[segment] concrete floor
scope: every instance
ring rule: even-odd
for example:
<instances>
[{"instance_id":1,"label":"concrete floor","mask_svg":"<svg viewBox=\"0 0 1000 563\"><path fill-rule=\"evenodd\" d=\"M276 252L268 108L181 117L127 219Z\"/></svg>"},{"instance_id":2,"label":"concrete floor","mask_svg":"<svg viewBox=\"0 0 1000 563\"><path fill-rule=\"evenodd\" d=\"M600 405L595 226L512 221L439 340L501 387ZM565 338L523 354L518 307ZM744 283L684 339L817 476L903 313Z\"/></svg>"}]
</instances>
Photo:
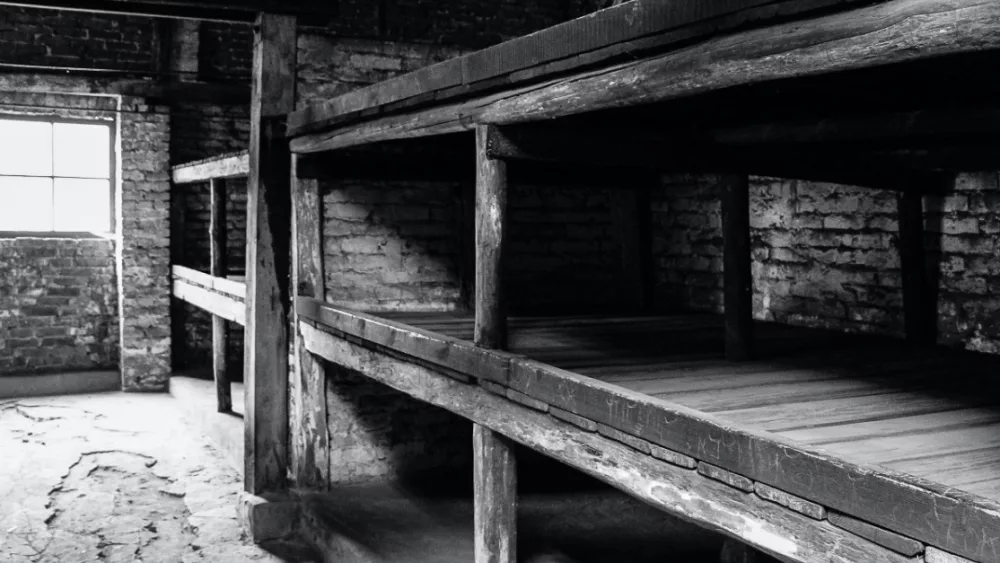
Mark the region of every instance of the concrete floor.
<instances>
[{"instance_id":1,"label":"concrete floor","mask_svg":"<svg viewBox=\"0 0 1000 563\"><path fill-rule=\"evenodd\" d=\"M0 401L0 563L164 562L169 563L222 562L277 562L281 560L246 541L236 515L236 500L242 484L237 473L197 431L183 421L176 399L166 395L103 394Z\"/></svg>"}]
</instances>

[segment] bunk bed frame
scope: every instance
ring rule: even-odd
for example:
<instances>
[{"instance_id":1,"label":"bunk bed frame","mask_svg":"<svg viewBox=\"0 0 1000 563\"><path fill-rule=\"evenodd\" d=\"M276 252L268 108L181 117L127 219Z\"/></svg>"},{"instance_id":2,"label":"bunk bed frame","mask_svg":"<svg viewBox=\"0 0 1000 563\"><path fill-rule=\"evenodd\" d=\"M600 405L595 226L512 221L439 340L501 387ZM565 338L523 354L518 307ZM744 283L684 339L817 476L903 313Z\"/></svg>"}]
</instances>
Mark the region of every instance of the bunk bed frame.
<instances>
[{"instance_id":1,"label":"bunk bed frame","mask_svg":"<svg viewBox=\"0 0 1000 563\"><path fill-rule=\"evenodd\" d=\"M972 130L996 132L993 109L917 108L912 114L877 112L828 120L822 115L799 114L782 122L694 125L665 133L640 126L643 108L701 100L737 99L779 80L839 77L865 68L989 52L1000 48L1000 4L978 0L656 2L635 0L568 23L334 98L290 114L296 346L304 415L290 424L307 436L307 467L300 467L299 486L321 485L327 470L323 360L349 368L420 400L457 413L474 423L476 562L513 562L517 497L512 440L571 465L664 510L716 530L789 562L997 561L1000 557L1000 495L970 492L965 484L950 484L962 468L898 471L877 454L892 449L904 460L938 459L996 446L997 421L984 391L1000 360L933 349L933 311L928 311L923 242L922 195L942 192L953 172L933 158L894 158L911 148L900 140L919 133L950 141ZM658 170L721 173L725 272L725 314L722 322L684 317L570 319L593 332L551 319L507 319L501 279L506 233L507 164L515 160L650 167ZM372 315L330 305L324 288L320 178L337 177L337 169L315 165L337 150L380 142L433 136L442 140L474 130L476 172L474 317ZM898 190L907 338L927 348L919 354L887 340L834 338L843 360L825 354L778 356L768 342L781 329L754 324L751 313L748 175L780 175ZM620 330L664 338L633 357L612 346L589 356L580 354ZM664 357L670 339L700 331L726 346L694 357ZM965 375L969 392L946 396L928 382L955 371ZM816 427L776 424L775 418L827 417ZM554 351L530 343L533 329L561 343ZM997 458L979 465L984 481L997 481ZM830 141L859 142L863 149L826 150ZM812 343L831 335L795 329ZM903 389L883 376L903 373ZM769 398L748 389L755 384L776 395ZM770 106L764 119L781 113Z\"/></svg>"}]
</instances>

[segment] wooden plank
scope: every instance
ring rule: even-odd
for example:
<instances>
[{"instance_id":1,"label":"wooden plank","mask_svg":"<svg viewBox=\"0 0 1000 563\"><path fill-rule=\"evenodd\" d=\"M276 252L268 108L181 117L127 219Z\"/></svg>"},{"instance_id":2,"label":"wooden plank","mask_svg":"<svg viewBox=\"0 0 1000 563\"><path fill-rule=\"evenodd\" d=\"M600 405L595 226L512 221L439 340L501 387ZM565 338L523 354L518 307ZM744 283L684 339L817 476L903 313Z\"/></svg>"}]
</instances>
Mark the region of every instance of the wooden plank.
<instances>
[{"instance_id":1,"label":"wooden plank","mask_svg":"<svg viewBox=\"0 0 1000 563\"><path fill-rule=\"evenodd\" d=\"M247 279L245 357L245 416L246 438L244 483L245 491L256 495L285 489L288 466L288 339L290 230L290 158L284 133L284 115L294 109L296 54L296 21L295 17L261 14L256 23L252 80L251 127L247 213Z\"/></svg>"},{"instance_id":2,"label":"wooden plank","mask_svg":"<svg viewBox=\"0 0 1000 563\"><path fill-rule=\"evenodd\" d=\"M233 279L215 278L212 283L212 288L216 291L230 295L244 301L246 295L246 282Z\"/></svg>"},{"instance_id":3,"label":"wooden plank","mask_svg":"<svg viewBox=\"0 0 1000 563\"><path fill-rule=\"evenodd\" d=\"M173 283L173 295L177 298L182 300L222 318L244 326L246 313L244 303L240 301L179 279L175 279Z\"/></svg>"},{"instance_id":4,"label":"wooden plank","mask_svg":"<svg viewBox=\"0 0 1000 563\"><path fill-rule=\"evenodd\" d=\"M210 183L210 274L217 279L224 279L228 275L226 196L226 181L221 179L212 179ZM212 323L212 340L213 374L215 382L218 412L225 413L232 411L232 396L227 354L228 332L225 319L213 314Z\"/></svg>"},{"instance_id":5,"label":"wooden plank","mask_svg":"<svg viewBox=\"0 0 1000 563\"><path fill-rule=\"evenodd\" d=\"M418 399L455 413L614 486L661 509L698 524L710 527L789 561L808 563L823 561L834 563L904 563L910 560L824 522L819 522L728 486L705 478L690 470L662 462L608 438L556 421L547 415L512 403L479 387L457 383L433 371L351 343L304 324L301 329L308 349L312 352Z\"/></svg>"},{"instance_id":6,"label":"wooden plank","mask_svg":"<svg viewBox=\"0 0 1000 563\"><path fill-rule=\"evenodd\" d=\"M325 304L314 299L298 298L296 306L300 317L314 321L340 333L347 334L425 361L445 367L456 372L506 385L510 355L503 352L478 348L473 343L446 337L441 335L382 318Z\"/></svg>"},{"instance_id":7,"label":"wooden plank","mask_svg":"<svg viewBox=\"0 0 1000 563\"><path fill-rule=\"evenodd\" d=\"M930 57L999 48L1000 38L991 32L1000 21L1000 6L981 0L895 0L817 18L807 25L791 22L717 37L685 49L543 82L412 112L343 125L330 131L297 137L292 143L293 152L314 152L384 139L422 136L469 130L477 123L504 125L545 120L593 111L654 103L732 87L776 80L859 69L878 64L901 63ZM826 171L835 176L842 162ZM876 182L889 182L892 178L887 174Z\"/></svg>"},{"instance_id":8,"label":"wooden plank","mask_svg":"<svg viewBox=\"0 0 1000 563\"><path fill-rule=\"evenodd\" d=\"M642 52L723 32L745 25L750 21L789 16L841 4L852 4L853 0L788 1L762 0L728 0L713 2L662 2L654 0L640 0L627 6L616 6L472 53L347 93L304 109L291 116L290 125L295 136L324 128L373 108L390 111L403 107L411 107L429 99L442 100L484 91L499 84L517 84L624 57L634 58Z\"/></svg>"},{"instance_id":9,"label":"wooden plank","mask_svg":"<svg viewBox=\"0 0 1000 563\"><path fill-rule=\"evenodd\" d=\"M223 0L50 0L17 0L16 5L38 8L103 13L122 14L136 16L183 18L242 24L253 23L256 12L265 12L285 14L297 14L313 16L337 16L336 5L312 0L255 0L245 1Z\"/></svg>"},{"instance_id":10,"label":"wooden plank","mask_svg":"<svg viewBox=\"0 0 1000 563\"><path fill-rule=\"evenodd\" d=\"M1000 505L910 476L859 465L832 454L744 428L678 404L646 396L592 379L527 360L515 359L511 365L509 387L549 404L613 427L658 445L746 476L789 493L857 517L901 534L975 558L987 560L1000 556L1000 546L987 539L1000 523ZM907 511L895 510L899 506L907 506Z\"/></svg>"},{"instance_id":11,"label":"wooden plank","mask_svg":"<svg viewBox=\"0 0 1000 563\"><path fill-rule=\"evenodd\" d=\"M208 288L212 288L215 280L214 276L194 269L178 265L173 265L171 269L172 274L175 279L180 279L190 283Z\"/></svg>"},{"instance_id":12,"label":"wooden plank","mask_svg":"<svg viewBox=\"0 0 1000 563\"><path fill-rule=\"evenodd\" d=\"M476 232L475 334L474 341L477 346L492 349L505 349L507 344L507 311L503 285L505 244L507 216L507 188L506 165L503 161L490 158L487 153L489 128L479 126L476 130L476 157L477 167L475 224Z\"/></svg>"},{"instance_id":13,"label":"wooden plank","mask_svg":"<svg viewBox=\"0 0 1000 563\"><path fill-rule=\"evenodd\" d=\"M924 552L924 545L916 540L903 536L837 512L832 512L827 516L832 524L908 557L914 557Z\"/></svg>"},{"instance_id":14,"label":"wooden plank","mask_svg":"<svg viewBox=\"0 0 1000 563\"><path fill-rule=\"evenodd\" d=\"M515 563L517 559L517 471L514 446L507 438L479 424L473 424L474 485L474 511L475 563Z\"/></svg>"},{"instance_id":15,"label":"wooden plank","mask_svg":"<svg viewBox=\"0 0 1000 563\"><path fill-rule=\"evenodd\" d=\"M824 450L855 460L866 463L885 464L932 455L957 454L983 448L1000 447L1000 425L994 422L960 428L934 429L927 429L923 432L903 435L854 440L823 444Z\"/></svg>"},{"instance_id":16,"label":"wooden plank","mask_svg":"<svg viewBox=\"0 0 1000 563\"><path fill-rule=\"evenodd\" d=\"M723 235L725 335L726 358L733 361L744 361L753 357L753 313L752 308L753 278L751 268L751 255L749 193L749 178L745 173L719 176Z\"/></svg>"},{"instance_id":17,"label":"wooden plank","mask_svg":"<svg viewBox=\"0 0 1000 563\"><path fill-rule=\"evenodd\" d=\"M936 292L932 292L929 285L924 232L923 196L913 193L901 193L898 199L899 249L902 277L905 330L907 340L917 346L933 345L936 340Z\"/></svg>"},{"instance_id":18,"label":"wooden plank","mask_svg":"<svg viewBox=\"0 0 1000 563\"><path fill-rule=\"evenodd\" d=\"M598 130L589 133L549 125L526 124L492 127L488 129L486 144L487 154L492 158L507 160L520 160L592 166L625 167L643 167L650 168L662 163L666 156L681 150L682 145L678 137L667 137L663 135L643 133L635 130L610 132Z\"/></svg>"},{"instance_id":19,"label":"wooden plank","mask_svg":"<svg viewBox=\"0 0 1000 563\"><path fill-rule=\"evenodd\" d=\"M893 436L925 431L930 427L938 430L965 427L1000 421L1000 414L991 408L957 408L953 410L943 410L939 412L906 416L796 430L780 433L786 438L814 445L819 445L860 439Z\"/></svg>"},{"instance_id":20,"label":"wooden plank","mask_svg":"<svg viewBox=\"0 0 1000 563\"><path fill-rule=\"evenodd\" d=\"M223 155L218 157L175 166L172 170L172 181L176 184L182 184L208 181L212 179L223 179L248 176L249 170L249 154L246 150L238 153Z\"/></svg>"},{"instance_id":21,"label":"wooden plank","mask_svg":"<svg viewBox=\"0 0 1000 563\"><path fill-rule=\"evenodd\" d=\"M306 350L300 333L296 330L295 336L296 372L296 384L292 386L292 404L297 409L291 413L291 464L296 487L313 490L326 490L329 485L329 433L327 417L326 372L322 362ZM322 241L323 207L319 181L298 178L298 158L293 158L292 187L293 286L297 295L325 301L324 254ZM298 327L301 314L296 301L294 326Z\"/></svg>"},{"instance_id":22,"label":"wooden plank","mask_svg":"<svg viewBox=\"0 0 1000 563\"><path fill-rule=\"evenodd\" d=\"M960 453L937 454L898 462L889 462L884 465L896 471L914 475L930 481L938 482L964 489L966 484L1000 480L1000 448L992 448L986 447Z\"/></svg>"}]
</instances>

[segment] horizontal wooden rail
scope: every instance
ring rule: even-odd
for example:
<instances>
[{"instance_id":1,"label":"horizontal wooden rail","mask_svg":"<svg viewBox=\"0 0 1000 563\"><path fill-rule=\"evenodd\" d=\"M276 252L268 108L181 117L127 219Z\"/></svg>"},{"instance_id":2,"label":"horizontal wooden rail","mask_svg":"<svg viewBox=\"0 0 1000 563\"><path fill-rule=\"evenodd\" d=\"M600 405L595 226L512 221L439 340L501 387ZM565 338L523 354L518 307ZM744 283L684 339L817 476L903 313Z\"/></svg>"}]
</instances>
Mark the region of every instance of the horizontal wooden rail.
<instances>
[{"instance_id":1,"label":"horizontal wooden rail","mask_svg":"<svg viewBox=\"0 0 1000 563\"><path fill-rule=\"evenodd\" d=\"M175 297L227 320L244 325L246 316L245 305L245 284L238 281L219 278L188 268L180 266L173 266L173 293Z\"/></svg>"},{"instance_id":2,"label":"horizontal wooden rail","mask_svg":"<svg viewBox=\"0 0 1000 563\"><path fill-rule=\"evenodd\" d=\"M249 175L249 155L247 151L224 155L207 159L175 166L172 170L172 181L176 184L181 184L201 182L206 182L213 179L218 179L238 177L243 177Z\"/></svg>"},{"instance_id":3,"label":"horizontal wooden rail","mask_svg":"<svg viewBox=\"0 0 1000 563\"><path fill-rule=\"evenodd\" d=\"M703 462L721 468L904 535L978 561L994 561L1000 559L1000 542L992 542L993 530L1000 529L1000 503L910 476L858 463L768 433L741 428L709 414L511 354L472 347L470 343L365 314L334 307L311 299L299 298L299 314L332 334L347 336L369 346L392 351L466 376L499 384L530 399Z\"/></svg>"},{"instance_id":4,"label":"horizontal wooden rail","mask_svg":"<svg viewBox=\"0 0 1000 563\"><path fill-rule=\"evenodd\" d=\"M370 349L334 335L303 320L300 326L305 348L315 355L353 370L413 397L457 414L593 476L659 508L740 539L788 561L846 563L905 563L913 560L863 539L826 521L816 520L705 476L689 467L677 466L587 430L507 400L481 386L471 385L440 376L435 370L400 359L389 353Z\"/></svg>"}]
</instances>

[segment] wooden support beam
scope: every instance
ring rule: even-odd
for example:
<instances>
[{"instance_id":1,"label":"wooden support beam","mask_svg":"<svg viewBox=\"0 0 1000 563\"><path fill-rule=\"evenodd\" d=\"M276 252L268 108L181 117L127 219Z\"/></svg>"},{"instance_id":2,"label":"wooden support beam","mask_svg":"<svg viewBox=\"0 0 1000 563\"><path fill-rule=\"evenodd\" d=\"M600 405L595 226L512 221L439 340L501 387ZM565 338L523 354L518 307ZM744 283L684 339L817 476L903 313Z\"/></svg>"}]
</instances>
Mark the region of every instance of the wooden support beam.
<instances>
[{"instance_id":1,"label":"wooden support beam","mask_svg":"<svg viewBox=\"0 0 1000 563\"><path fill-rule=\"evenodd\" d=\"M651 236L649 197L649 185L633 185L612 191L610 206L613 233L621 252L621 289L629 307L636 311L643 311L652 305L653 295Z\"/></svg>"},{"instance_id":2,"label":"wooden support beam","mask_svg":"<svg viewBox=\"0 0 1000 563\"><path fill-rule=\"evenodd\" d=\"M137 16L193 19L229 23L252 23L256 12L299 15L322 19L324 15L332 17L336 15L336 2L309 0L246 0L242 1L230 0L5 0L2 4L31 7L97 13L119 14Z\"/></svg>"},{"instance_id":3,"label":"wooden support beam","mask_svg":"<svg viewBox=\"0 0 1000 563\"><path fill-rule=\"evenodd\" d=\"M247 283L245 349L245 490L252 494L279 491L286 487L288 422L287 398L288 376L288 357L289 267L291 222L290 181L290 158L285 132L284 116L294 108L296 53L296 21L295 17L261 14L256 22L252 80L251 127L247 214Z\"/></svg>"},{"instance_id":4,"label":"wooden support beam","mask_svg":"<svg viewBox=\"0 0 1000 563\"><path fill-rule=\"evenodd\" d=\"M246 312L243 301L232 296L212 291L202 286L193 284L175 276L173 283L173 294L175 298L191 304L212 314L240 325L244 325Z\"/></svg>"},{"instance_id":5,"label":"wooden support beam","mask_svg":"<svg viewBox=\"0 0 1000 563\"><path fill-rule=\"evenodd\" d=\"M908 193L901 193L898 200L899 248L902 276L905 331L907 340L916 345L921 346L932 344L936 342L936 303L929 285L924 228L923 198L920 194Z\"/></svg>"},{"instance_id":6,"label":"wooden support beam","mask_svg":"<svg viewBox=\"0 0 1000 563\"><path fill-rule=\"evenodd\" d=\"M237 153L224 155L189 163L174 166L172 170L172 181L176 184L182 184L208 181L212 179L219 179L248 176L250 164L249 152L245 151Z\"/></svg>"},{"instance_id":7,"label":"wooden support beam","mask_svg":"<svg viewBox=\"0 0 1000 563\"><path fill-rule=\"evenodd\" d=\"M329 485L329 432L327 423L326 374L322 359L315 357L305 349L299 328L301 313L297 298L295 308L295 336L296 380L293 388L295 395L290 403L296 407L296 412L290 412L292 473L296 487L311 490L325 490ZM312 298L323 301L325 297L324 256L322 232L323 208L320 186L318 180L302 179L298 174L299 157L294 157L292 165L292 238L293 286L296 296Z\"/></svg>"},{"instance_id":8,"label":"wooden support beam","mask_svg":"<svg viewBox=\"0 0 1000 563\"><path fill-rule=\"evenodd\" d=\"M505 162L488 157L487 148L489 127L477 127L476 132L476 158L477 168L476 191L476 237L475 332L474 341L477 346L494 349L505 349L507 341L506 303L502 280L503 274L507 213L507 171Z\"/></svg>"},{"instance_id":9,"label":"wooden support beam","mask_svg":"<svg viewBox=\"0 0 1000 563\"><path fill-rule=\"evenodd\" d=\"M479 424L473 424L474 476L474 497L475 563L515 563L517 559L517 475L513 443L503 436Z\"/></svg>"},{"instance_id":10,"label":"wooden support beam","mask_svg":"<svg viewBox=\"0 0 1000 563\"><path fill-rule=\"evenodd\" d=\"M213 277L224 278L228 275L227 231L227 217L226 208L227 198L226 181L221 179L210 180L211 209L210 224L210 272ZM232 400L231 385L228 370L227 351L228 331L225 319L213 314L212 325L213 374L216 386L218 412L232 412Z\"/></svg>"},{"instance_id":11,"label":"wooden support beam","mask_svg":"<svg viewBox=\"0 0 1000 563\"><path fill-rule=\"evenodd\" d=\"M650 134L635 130L606 133L599 131L588 134L584 132L546 125L526 125L498 126L487 128L486 154L494 159L583 164L589 166L635 166L653 168L660 166L665 156L674 153L680 145L680 137L667 137L661 134Z\"/></svg>"},{"instance_id":12,"label":"wooden support beam","mask_svg":"<svg viewBox=\"0 0 1000 563\"><path fill-rule=\"evenodd\" d=\"M726 354L728 359L737 361L750 359L753 353L752 285L749 210L749 180L746 174L719 175L724 245L724 299Z\"/></svg>"}]
</instances>

